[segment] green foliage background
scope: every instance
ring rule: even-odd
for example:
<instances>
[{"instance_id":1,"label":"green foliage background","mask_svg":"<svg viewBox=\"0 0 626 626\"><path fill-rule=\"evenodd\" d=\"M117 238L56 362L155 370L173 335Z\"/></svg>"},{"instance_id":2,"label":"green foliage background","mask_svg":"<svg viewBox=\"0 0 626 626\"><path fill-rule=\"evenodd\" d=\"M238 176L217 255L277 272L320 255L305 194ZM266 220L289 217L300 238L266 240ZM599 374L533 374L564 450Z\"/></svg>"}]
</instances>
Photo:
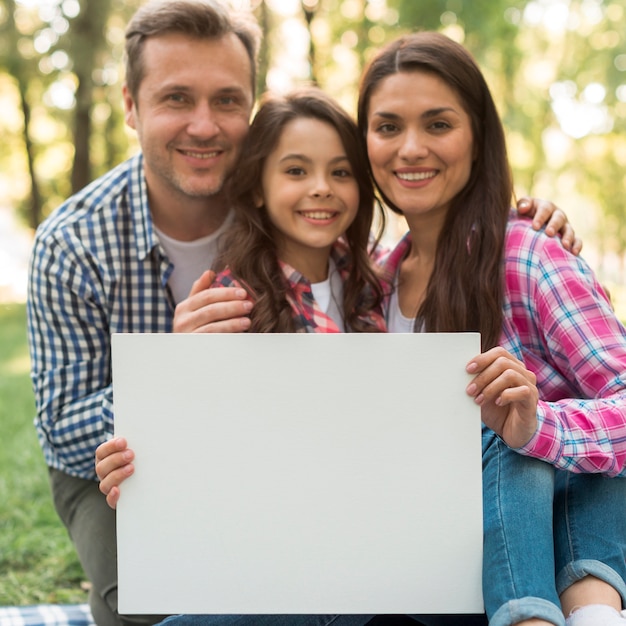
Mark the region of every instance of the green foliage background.
<instances>
[{"instance_id":1,"label":"green foliage background","mask_svg":"<svg viewBox=\"0 0 626 626\"><path fill-rule=\"evenodd\" d=\"M315 80L353 112L359 73L374 49L400 33L418 29L437 29L464 43L477 58L489 80L506 127L518 194L529 194L552 199L567 212L585 243L585 255L614 296L619 311L626 311L623 293L626 244L626 211L623 200L626 178L626 0L307 0L230 0L234 6L252 6L265 32L258 91L276 87L276 69L288 74L289 85ZM121 106L123 28L141 0L0 0L0 196L34 226L72 192L125 158L137 148L134 136L125 128ZM60 91L74 100L58 106ZM599 100L591 98L594 86L605 92Z\"/></svg>"}]
</instances>

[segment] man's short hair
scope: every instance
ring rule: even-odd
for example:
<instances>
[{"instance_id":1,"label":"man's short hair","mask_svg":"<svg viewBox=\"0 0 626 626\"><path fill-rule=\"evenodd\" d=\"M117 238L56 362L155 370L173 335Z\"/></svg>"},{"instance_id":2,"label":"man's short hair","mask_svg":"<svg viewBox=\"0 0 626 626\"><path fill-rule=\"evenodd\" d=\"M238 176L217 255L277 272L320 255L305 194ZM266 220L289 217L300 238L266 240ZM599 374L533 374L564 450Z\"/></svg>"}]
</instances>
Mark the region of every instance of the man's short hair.
<instances>
[{"instance_id":1,"label":"man's short hair","mask_svg":"<svg viewBox=\"0 0 626 626\"><path fill-rule=\"evenodd\" d=\"M220 38L231 33L236 35L244 46L249 57L251 65L252 93L256 90L257 55L260 46L261 30L251 12L237 11L229 7L220 0L151 0L139 8L127 26L125 51L126 61L126 84L135 102L139 86L144 77L143 51L145 42L148 38L168 33L181 33L197 39L209 39Z\"/></svg>"}]
</instances>

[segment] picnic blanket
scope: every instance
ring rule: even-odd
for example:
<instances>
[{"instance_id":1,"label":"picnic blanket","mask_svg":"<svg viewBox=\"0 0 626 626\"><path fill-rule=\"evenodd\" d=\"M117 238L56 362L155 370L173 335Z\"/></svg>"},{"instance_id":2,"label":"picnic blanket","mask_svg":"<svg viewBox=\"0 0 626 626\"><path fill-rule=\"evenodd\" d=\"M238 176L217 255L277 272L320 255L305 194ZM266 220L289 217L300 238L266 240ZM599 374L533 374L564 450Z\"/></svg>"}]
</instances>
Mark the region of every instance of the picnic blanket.
<instances>
[{"instance_id":1,"label":"picnic blanket","mask_svg":"<svg viewBox=\"0 0 626 626\"><path fill-rule=\"evenodd\" d=\"M24 606L0 607L0 626L95 626L88 604L59 605L53 604L42 604L44 605Z\"/></svg>"}]
</instances>

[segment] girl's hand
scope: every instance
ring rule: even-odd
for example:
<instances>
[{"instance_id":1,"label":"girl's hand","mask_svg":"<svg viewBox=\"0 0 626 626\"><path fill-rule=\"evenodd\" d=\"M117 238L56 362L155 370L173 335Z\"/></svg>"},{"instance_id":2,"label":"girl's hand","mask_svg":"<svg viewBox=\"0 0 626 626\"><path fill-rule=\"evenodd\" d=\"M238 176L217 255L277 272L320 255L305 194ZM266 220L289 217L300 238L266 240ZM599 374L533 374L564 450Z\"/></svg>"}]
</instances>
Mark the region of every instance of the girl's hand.
<instances>
[{"instance_id":1,"label":"girl's hand","mask_svg":"<svg viewBox=\"0 0 626 626\"><path fill-rule=\"evenodd\" d=\"M472 359L466 368L467 372L476 375L465 390L481 408L481 415L483 423L495 432L512 448L522 447L530 441L537 428L537 417L538 391L536 385L536 375L525 368L524 364L501 347L496 347Z\"/></svg>"},{"instance_id":2,"label":"girl's hand","mask_svg":"<svg viewBox=\"0 0 626 626\"><path fill-rule=\"evenodd\" d=\"M107 502L110 507L115 509L120 496L120 486L123 481L134 473L134 452L128 448L126 439L120 437L116 437L102 444L96 449L95 464L96 473L100 481L99 488L106 497Z\"/></svg>"},{"instance_id":3,"label":"girl's hand","mask_svg":"<svg viewBox=\"0 0 626 626\"><path fill-rule=\"evenodd\" d=\"M173 332L180 333L244 332L250 328L250 320L247 316L252 307L252 303L248 298L248 294L244 289L234 288L210 288L216 275L212 270L206 270L199 279L195 281L188 297L176 306L173 323Z\"/></svg>"},{"instance_id":4,"label":"girl's hand","mask_svg":"<svg viewBox=\"0 0 626 626\"><path fill-rule=\"evenodd\" d=\"M536 198L523 197L518 200L517 205L517 210L521 215L525 215L533 218L532 227L537 230L546 225L545 233L551 236L560 235L563 247L571 252L575 255L579 254L582 248L582 240L576 236L573 228L569 222L567 216L564 211L560 209L552 202Z\"/></svg>"}]
</instances>

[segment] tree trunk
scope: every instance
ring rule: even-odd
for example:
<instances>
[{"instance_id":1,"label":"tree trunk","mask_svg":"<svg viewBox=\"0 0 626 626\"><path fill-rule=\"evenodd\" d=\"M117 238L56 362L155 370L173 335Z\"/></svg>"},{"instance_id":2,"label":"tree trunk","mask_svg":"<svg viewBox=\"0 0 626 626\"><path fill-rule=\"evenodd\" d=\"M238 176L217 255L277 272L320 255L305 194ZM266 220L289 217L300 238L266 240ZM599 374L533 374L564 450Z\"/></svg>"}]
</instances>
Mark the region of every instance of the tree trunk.
<instances>
[{"instance_id":1,"label":"tree trunk","mask_svg":"<svg viewBox=\"0 0 626 626\"><path fill-rule=\"evenodd\" d=\"M33 229L37 227L41 221L42 207L42 200L34 165L35 157L35 147L31 138L30 128L31 124L31 109L28 99L28 70L27 63L18 52L18 32L14 21L15 5L14 0L7 0L6 4L7 16L5 31L9 50L14 51L7 56L7 70L14 78L17 84L23 117L23 136L31 187L31 192L28 207L28 222Z\"/></svg>"},{"instance_id":2,"label":"tree trunk","mask_svg":"<svg viewBox=\"0 0 626 626\"><path fill-rule=\"evenodd\" d=\"M92 129L91 114L93 106L94 94L92 75L97 64L98 56L106 44L106 26L110 10L110 0L101 0L97 2L81 0L81 11L72 24L70 44L75 73L78 81L73 131L75 152L71 178L72 192L77 192L89 183L92 179L90 144Z\"/></svg>"}]
</instances>

